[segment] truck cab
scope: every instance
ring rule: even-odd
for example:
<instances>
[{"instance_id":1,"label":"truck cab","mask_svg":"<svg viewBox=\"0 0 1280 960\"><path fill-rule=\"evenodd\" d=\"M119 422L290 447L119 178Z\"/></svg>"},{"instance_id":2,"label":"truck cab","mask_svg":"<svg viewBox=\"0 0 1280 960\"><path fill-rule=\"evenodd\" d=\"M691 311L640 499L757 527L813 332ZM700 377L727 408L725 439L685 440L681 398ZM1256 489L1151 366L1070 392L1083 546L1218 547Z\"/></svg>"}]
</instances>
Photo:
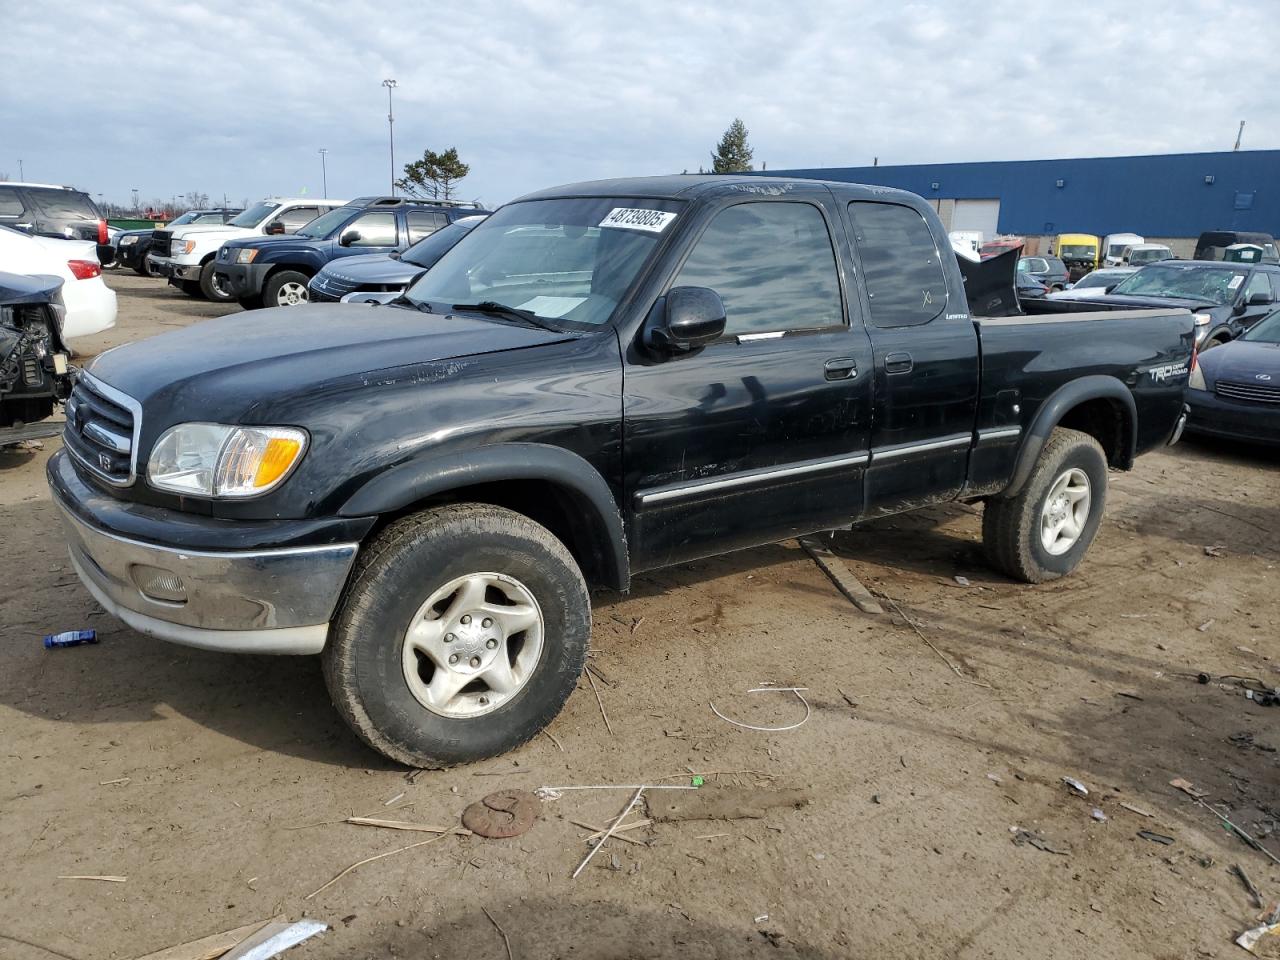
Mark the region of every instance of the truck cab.
<instances>
[{"instance_id":1,"label":"truck cab","mask_svg":"<svg viewBox=\"0 0 1280 960\"><path fill-rule=\"evenodd\" d=\"M162 276L189 296L200 297L218 302L229 302L235 298L217 286L213 264L218 248L226 241L242 237L292 234L324 212L345 205L346 200L307 198L267 198L253 205L224 224L193 224L152 231L152 248L146 259L151 273Z\"/></svg>"},{"instance_id":2,"label":"truck cab","mask_svg":"<svg viewBox=\"0 0 1280 960\"><path fill-rule=\"evenodd\" d=\"M361 255L401 253L413 244L459 218L485 213L476 204L397 197L363 197L327 212L289 236L252 237L227 241L218 251L214 267L216 284L248 310L268 306L295 306L309 300L308 282L329 262Z\"/></svg>"},{"instance_id":3,"label":"truck cab","mask_svg":"<svg viewBox=\"0 0 1280 960\"><path fill-rule=\"evenodd\" d=\"M1117 233L1105 236L1102 242L1103 262L1099 264L1099 268L1106 266L1114 267L1123 265L1123 258L1125 249L1134 245L1145 243L1145 237L1132 233Z\"/></svg>"},{"instance_id":4,"label":"truck cab","mask_svg":"<svg viewBox=\"0 0 1280 960\"><path fill-rule=\"evenodd\" d=\"M1054 254L1066 264L1069 274L1069 279L1073 282L1100 266L1100 239L1093 235L1068 233L1059 235L1055 241Z\"/></svg>"}]
</instances>

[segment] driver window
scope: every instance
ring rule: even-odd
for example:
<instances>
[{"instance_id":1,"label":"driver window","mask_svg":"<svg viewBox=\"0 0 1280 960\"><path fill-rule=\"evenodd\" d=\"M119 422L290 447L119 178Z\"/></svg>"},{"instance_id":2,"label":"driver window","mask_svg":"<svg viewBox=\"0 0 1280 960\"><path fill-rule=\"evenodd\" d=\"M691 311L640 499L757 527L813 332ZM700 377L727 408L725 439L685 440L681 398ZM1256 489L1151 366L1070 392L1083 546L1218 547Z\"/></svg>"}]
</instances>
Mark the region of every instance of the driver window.
<instances>
[{"instance_id":1,"label":"driver window","mask_svg":"<svg viewBox=\"0 0 1280 960\"><path fill-rule=\"evenodd\" d=\"M1257 271L1253 275L1248 282L1243 293L1243 301L1247 303L1252 296L1257 293L1264 293L1269 299L1273 299L1273 292L1269 277L1265 272Z\"/></svg>"},{"instance_id":2,"label":"driver window","mask_svg":"<svg viewBox=\"0 0 1280 960\"><path fill-rule=\"evenodd\" d=\"M359 217L343 230L344 235L350 231L359 231L360 237L349 245L355 247L395 246L396 241L396 219L393 213L370 213Z\"/></svg>"}]
</instances>

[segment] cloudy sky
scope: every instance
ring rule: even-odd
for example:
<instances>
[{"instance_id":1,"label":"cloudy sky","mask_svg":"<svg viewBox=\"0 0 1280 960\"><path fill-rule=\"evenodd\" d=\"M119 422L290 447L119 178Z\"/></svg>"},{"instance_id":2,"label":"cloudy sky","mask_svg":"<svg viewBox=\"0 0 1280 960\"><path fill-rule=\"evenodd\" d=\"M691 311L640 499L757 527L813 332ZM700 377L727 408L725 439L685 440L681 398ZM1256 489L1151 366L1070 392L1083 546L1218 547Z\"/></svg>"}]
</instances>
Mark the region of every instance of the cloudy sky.
<instances>
[{"instance_id":1,"label":"cloudy sky","mask_svg":"<svg viewBox=\"0 0 1280 960\"><path fill-rule=\"evenodd\" d=\"M1269 0L1229 16L1218 2L1040 4L999 0L927 3L650 0L644 4L574 3L567 0L474 0L468 3L287 3L81 2L0 0L6 43L0 62L0 174L61 183L124 202L136 186L147 199L198 190L220 198L321 192L320 147L328 148L329 195L347 197L387 190L389 175L385 78L395 78L396 162L453 145L473 168L461 194L496 204L533 188L583 179L698 169L734 115L746 121L757 161L779 168L972 160L1230 150L1239 120L1246 119L1245 148L1280 148L1280 101L1274 71L1280 55L1280 19Z\"/></svg>"}]
</instances>

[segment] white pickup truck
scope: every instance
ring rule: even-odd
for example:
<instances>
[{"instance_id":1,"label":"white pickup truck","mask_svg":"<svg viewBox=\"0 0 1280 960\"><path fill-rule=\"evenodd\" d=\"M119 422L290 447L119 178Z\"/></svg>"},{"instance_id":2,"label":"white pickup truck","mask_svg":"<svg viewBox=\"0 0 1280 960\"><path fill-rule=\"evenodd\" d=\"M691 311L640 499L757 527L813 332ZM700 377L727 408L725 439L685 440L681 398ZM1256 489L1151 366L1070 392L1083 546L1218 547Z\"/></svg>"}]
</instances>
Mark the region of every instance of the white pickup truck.
<instances>
[{"instance_id":1,"label":"white pickup truck","mask_svg":"<svg viewBox=\"0 0 1280 960\"><path fill-rule=\"evenodd\" d=\"M225 224L192 224L168 230L154 230L152 248L147 259L156 275L163 276L188 295L220 302L230 301L234 296L220 287L214 274L213 262L219 247L228 240L259 235L291 234L327 210L345 205L348 201L339 199L296 198L269 198L258 202Z\"/></svg>"}]
</instances>

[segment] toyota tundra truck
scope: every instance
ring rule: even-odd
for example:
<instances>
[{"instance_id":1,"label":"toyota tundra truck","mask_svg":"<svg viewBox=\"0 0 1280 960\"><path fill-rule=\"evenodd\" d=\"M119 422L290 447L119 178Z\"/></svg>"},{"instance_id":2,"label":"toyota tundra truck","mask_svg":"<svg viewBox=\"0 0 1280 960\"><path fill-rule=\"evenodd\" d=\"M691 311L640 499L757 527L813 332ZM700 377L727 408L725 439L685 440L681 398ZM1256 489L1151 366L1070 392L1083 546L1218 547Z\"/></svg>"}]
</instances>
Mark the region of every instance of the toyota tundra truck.
<instances>
[{"instance_id":1,"label":"toyota tundra truck","mask_svg":"<svg viewBox=\"0 0 1280 960\"><path fill-rule=\"evenodd\" d=\"M217 302L228 302L236 298L220 284L214 272L214 259L220 246L227 241L247 237L292 234L324 212L345 205L346 200L305 198L267 198L248 208L225 224L194 224L152 231L152 250L147 255L147 266L150 273L168 278L168 282L192 297L201 297Z\"/></svg>"},{"instance_id":2,"label":"toyota tundra truck","mask_svg":"<svg viewBox=\"0 0 1280 960\"><path fill-rule=\"evenodd\" d=\"M78 576L99 604L132 628L176 643L229 652L320 655L334 706L369 746L404 765L435 768L496 755L526 742L560 711L584 666L591 630L590 587L626 590L637 573L942 502L984 503L983 542L993 567L1031 584L1070 574L1082 561L1102 522L1110 471L1177 439L1185 417L1182 394L1195 361L1192 314L1184 309L974 317L940 219L920 196L879 187L760 177L676 176L586 183L537 192L499 208L391 304L314 304L226 316L106 352L79 378L69 404L64 446L47 468Z\"/></svg>"}]
</instances>

